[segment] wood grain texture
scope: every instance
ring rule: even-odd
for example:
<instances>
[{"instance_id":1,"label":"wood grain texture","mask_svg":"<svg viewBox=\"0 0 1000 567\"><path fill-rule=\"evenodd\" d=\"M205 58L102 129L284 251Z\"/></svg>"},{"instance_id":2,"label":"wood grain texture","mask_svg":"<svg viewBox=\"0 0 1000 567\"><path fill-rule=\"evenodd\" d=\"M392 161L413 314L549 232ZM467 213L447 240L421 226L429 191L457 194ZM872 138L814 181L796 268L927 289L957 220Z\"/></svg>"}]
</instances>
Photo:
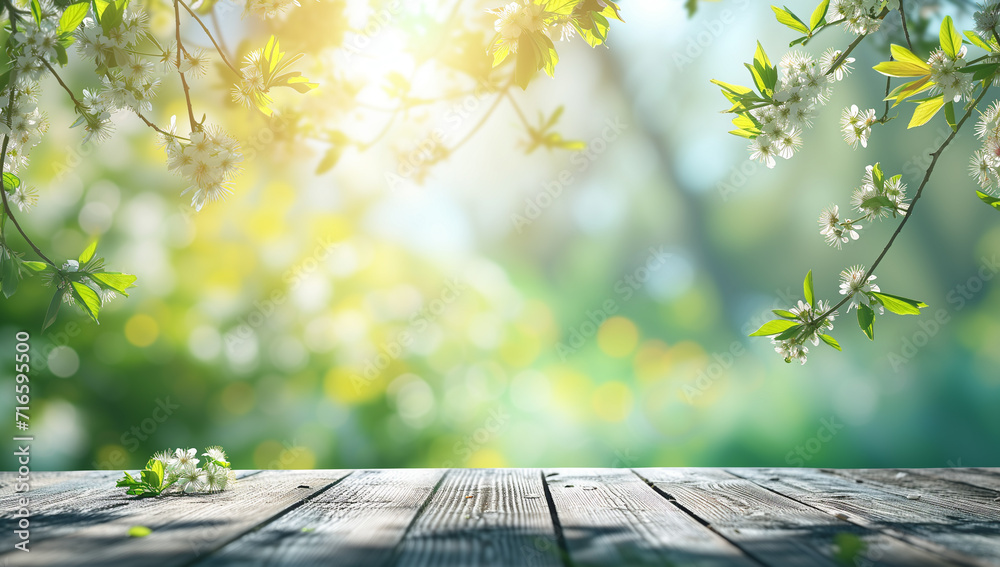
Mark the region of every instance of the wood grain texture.
<instances>
[{"instance_id":1,"label":"wood grain texture","mask_svg":"<svg viewBox=\"0 0 1000 567\"><path fill-rule=\"evenodd\" d=\"M948 508L941 508L930 502L883 490L861 479L852 480L838 474L811 469L786 469L729 469L732 473L831 514L838 515L847 521L886 533L920 547L934 552L960 564L981 565L1000 565L1000 524L970 520L964 513Z\"/></svg>"},{"instance_id":2,"label":"wood grain texture","mask_svg":"<svg viewBox=\"0 0 1000 567\"><path fill-rule=\"evenodd\" d=\"M466 469L450 471L406 536L399 549L397 565L401 567L425 567L497 566L518 565L544 567L562 567L555 529L545 495L541 471L533 469Z\"/></svg>"},{"instance_id":3,"label":"wood grain texture","mask_svg":"<svg viewBox=\"0 0 1000 567\"><path fill-rule=\"evenodd\" d=\"M364 470L355 472L341 482L257 530L225 546L203 560L199 565L212 566L226 565L239 566L290 565L302 566L339 565L369 565L373 567L389 563L398 544L446 471L431 469L411 469L407 470Z\"/></svg>"},{"instance_id":4,"label":"wood grain texture","mask_svg":"<svg viewBox=\"0 0 1000 567\"><path fill-rule=\"evenodd\" d=\"M350 471L268 471L245 478L234 488L218 494L137 499L125 495L121 488L94 488L86 500L76 497L64 503L62 508L39 510L32 520L40 526L55 523L68 523L76 528L68 533L31 543L31 553L11 552L0 555L0 565L4 561L21 566L106 566L151 565L163 566L184 565L236 538L345 476ZM131 538L127 535L129 528L138 525L149 527L154 533L142 538Z\"/></svg>"},{"instance_id":5,"label":"wood grain texture","mask_svg":"<svg viewBox=\"0 0 1000 567\"><path fill-rule=\"evenodd\" d=\"M962 468L936 468L934 469L918 469L910 470L911 473L939 478L955 482L959 482L991 490L1000 493L1000 469Z\"/></svg>"},{"instance_id":6,"label":"wood grain texture","mask_svg":"<svg viewBox=\"0 0 1000 567\"><path fill-rule=\"evenodd\" d=\"M861 560L872 560L871 550L875 550L879 565L946 565L941 558L897 539L853 524L743 478L739 478L720 469L637 469L637 473L725 537L762 563L770 565L834 565L851 564ZM851 543L866 551L849 552L847 548Z\"/></svg>"},{"instance_id":7,"label":"wood grain texture","mask_svg":"<svg viewBox=\"0 0 1000 567\"><path fill-rule=\"evenodd\" d=\"M912 500L918 499L933 506L949 516L954 516L957 512L966 521L1000 522L1000 508L995 500L1000 493L995 491L963 483L958 483L930 476L913 473L899 469L847 469L835 471L839 475L853 480L857 480L886 492Z\"/></svg>"},{"instance_id":8,"label":"wood grain texture","mask_svg":"<svg viewBox=\"0 0 1000 567\"><path fill-rule=\"evenodd\" d=\"M460 566L574 567L664 565L794 566L799 565L937 565L1000 566L1000 469L649 469L532 469L304 471L239 471L240 484L221 494L135 499L114 486L119 472L84 471L34 474L27 495L13 492L14 473L0 474L0 518L13 527L21 496L30 498L30 554L12 550L14 538L0 552L0 565L203 566L342 566L443 567ZM144 538L127 537L130 526L147 526L154 531Z\"/></svg>"},{"instance_id":9,"label":"wood grain texture","mask_svg":"<svg viewBox=\"0 0 1000 567\"><path fill-rule=\"evenodd\" d=\"M668 501L632 472L626 469L555 469L545 473L572 566L653 565L756 565L736 547Z\"/></svg>"}]
</instances>

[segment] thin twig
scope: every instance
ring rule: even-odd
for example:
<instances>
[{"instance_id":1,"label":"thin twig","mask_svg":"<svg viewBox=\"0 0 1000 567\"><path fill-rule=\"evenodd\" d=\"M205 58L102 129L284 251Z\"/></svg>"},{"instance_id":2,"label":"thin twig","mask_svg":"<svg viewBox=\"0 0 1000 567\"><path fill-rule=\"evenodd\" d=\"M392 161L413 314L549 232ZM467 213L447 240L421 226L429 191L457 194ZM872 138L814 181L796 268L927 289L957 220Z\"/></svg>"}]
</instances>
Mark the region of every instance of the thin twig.
<instances>
[{"instance_id":1,"label":"thin twig","mask_svg":"<svg viewBox=\"0 0 1000 567\"><path fill-rule=\"evenodd\" d=\"M240 72L233 66L223 50L217 42L215 38L201 19L183 0L177 0L178 3L185 8L185 9L201 27L212 43L225 64L232 72L238 76L241 76Z\"/></svg>"},{"instance_id":2,"label":"thin twig","mask_svg":"<svg viewBox=\"0 0 1000 567\"><path fill-rule=\"evenodd\" d=\"M833 73L843 65L851 53L868 35L858 35L832 64L826 75ZM884 8L881 13L877 17L877 19L884 19L890 10Z\"/></svg>"},{"instance_id":3,"label":"thin twig","mask_svg":"<svg viewBox=\"0 0 1000 567\"><path fill-rule=\"evenodd\" d=\"M909 33L907 21L904 8L902 0L900 1L898 10L899 10L902 26L907 45L911 52L913 48Z\"/></svg>"},{"instance_id":4,"label":"thin twig","mask_svg":"<svg viewBox=\"0 0 1000 567\"><path fill-rule=\"evenodd\" d=\"M198 124L195 118L190 95L190 89L185 77L184 73L181 69L181 53L184 49L181 36L181 25L179 7L179 0L174 0L175 22L175 31L177 47L176 52L176 62L186 101L190 124L192 132L200 130Z\"/></svg>"}]
</instances>

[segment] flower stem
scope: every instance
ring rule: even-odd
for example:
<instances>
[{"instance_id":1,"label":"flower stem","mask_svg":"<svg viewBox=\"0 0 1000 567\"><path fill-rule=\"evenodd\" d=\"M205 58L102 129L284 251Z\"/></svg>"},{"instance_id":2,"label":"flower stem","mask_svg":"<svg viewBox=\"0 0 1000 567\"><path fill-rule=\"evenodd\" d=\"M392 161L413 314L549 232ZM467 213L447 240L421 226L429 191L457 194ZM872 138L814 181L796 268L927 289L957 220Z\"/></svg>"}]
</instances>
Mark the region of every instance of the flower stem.
<instances>
[{"instance_id":1,"label":"flower stem","mask_svg":"<svg viewBox=\"0 0 1000 567\"><path fill-rule=\"evenodd\" d=\"M199 131L199 126L194 115L189 86L186 80L184 72L180 70L181 68L181 54L184 49L181 36L181 24L179 8L179 0L174 0L175 22L175 33L177 46L176 53L176 62L185 97L189 120L192 132Z\"/></svg>"}]
</instances>

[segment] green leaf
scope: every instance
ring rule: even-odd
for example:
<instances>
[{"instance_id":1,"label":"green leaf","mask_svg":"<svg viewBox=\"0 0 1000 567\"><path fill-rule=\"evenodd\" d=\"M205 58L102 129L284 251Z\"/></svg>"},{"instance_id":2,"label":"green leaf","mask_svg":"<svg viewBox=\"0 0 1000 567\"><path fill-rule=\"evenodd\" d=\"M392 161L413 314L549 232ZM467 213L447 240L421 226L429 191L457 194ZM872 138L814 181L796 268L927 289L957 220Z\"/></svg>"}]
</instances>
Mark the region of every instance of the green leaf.
<instances>
[{"instance_id":1,"label":"green leaf","mask_svg":"<svg viewBox=\"0 0 1000 567\"><path fill-rule=\"evenodd\" d=\"M893 313L901 315L920 315L920 308L926 308L927 304L919 301L884 293L874 292L872 294L879 300L886 309Z\"/></svg>"},{"instance_id":2,"label":"green leaf","mask_svg":"<svg viewBox=\"0 0 1000 567\"><path fill-rule=\"evenodd\" d=\"M134 282L138 279L134 275L117 272L98 272L90 274L90 277L102 287L113 290L128 298L127 290L134 287Z\"/></svg>"},{"instance_id":3,"label":"green leaf","mask_svg":"<svg viewBox=\"0 0 1000 567\"><path fill-rule=\"evenodd\" d=\"M784 318L789 319L797 319L797 316L792 312L785 310L775 309L771 311L777 315Z\"/></svg>"},{"instance_id":4,"label":"green leaf","mask_svg":"<svg viewBox=\"0 0 1000 567\"><path fill-rule=\"evenodd\" d=\"M769 96L773 91L778 78L777 69L771 63L759 40L754 58L754 70L756 71L755 78L759 75L761 81L764 87L760 93Z\"/></svg>"},{"instance_id":5,"label":"green leaf","mask_svg":"<svg viewBox=\"0 0 1000 567\"><path fill-rule=\"evenodd\" d=\"M838 351L843 351L836 339L829 335L824 334L820 334L819 336L821 340Z\"/></svg>"},{"instance_id":6,"label":"green leaf","mask_svg":"<svg viewBox=\"0 0 1000 567\"><path fill-rule=\"evenodd\" d=\"M823 0L812 13L810 20L810 28L814 31L824 21L828 11L829 4L829 0Z\"/></svg>"},{"instance_id":7,"label":"green leaf","mask_svg":"<svg viewBox=\"0 0 1000 567\"><path fill-rule=\"evenodd\" d=\"M866 199L862 202L861 207L867 209L874 209L881 208L896 209L896 204L887 197L882 195L877 195Z\"/></svg>"},{"instance_id":8,"label":"green leaf","mask_svg":"<svg viewBox=\"0 0 1000 567\"><path fill-rule=\"evenodd\" d=\"M78 261L81 267L83 266L92 260L95 254L97 245L97 241L95 240L79 255Z\"/></svg>"},{"instance_id":9,"label":"green leaf","mask_svg":"<svg viewBox=\"0 0 1000 567\"><path fill-rule=\"evenodd\" d=\"M858 305L858 318L859 326L870 340L874 340L874 329L873 327L875 316L873 309L866 304L863 303Z\"/></svg>"},{"instance_id":10,"label":"green leaf","mask_svg":"<svg viewBox=\"0 0 1000 567\"><path fill-rule=\"evenodd\" d=\"M919 64L908 61L900 61L889 61L881 62L872 68L883 75L894 77L921 77L931 74L931 67L922 62Z\"/></svg>"},{"instance_id":11,"label":"green leaf","mask_svg":"<svg viewBox=\"0 0 1000 567\"><path fill-rule=\"evenodd\" d=\"M957 30L951 16L945 16L940 29L940 39L942 50L952 59L956 59L962 47L962 37Z\"/></svg>"},{"instance_id":12,"label":"green leaf","mask_svg":"<svg viewBox=\"0 0 1000 567\"><path fill-rule=\"evenodd\" d=\"M789 339L793 337L798 334L802 327L802 325L797 324L789 328L775 337L776 340L784 340Z\"/></svg>"},{"instance_id":13,"label":"green leaf","mask_svg":"<svg viewBox=\"0 0 1000 567\"><path fill-rule=\"evenodd\" d=\"M953 102L949 101L949 102L945 104L945 114L946 120L948 124L954 132L958 132L958 128L955 116L954 106Z\"/></svg>"},{"instance_id":14,"label":"green leaf","mask_svg":"<svg viewBox=\"0 0 1000 567\"><path fill-rule=\"evenodd\" d=\"M991 53L993 50L986 42L981 39L979 35L972 31L965 31L964 34L972 44L985 50Z\"/></svg>"},{"instance_id":15,"label":"green leaf","mask_svg":"<svg viewBox=\"0 0 1000 567\"><path fill-rule=\"evenodd\" d=\"M885 183L884 174L881 168L880 163L875 163L872 167L872 175L875 186L879 193L884 193L885 189Z\"/></svg>"},{"instance_id":16,"label":"green leaf","mask_svg":"<svg viewBox=\"0 0 1000 567\"><path fill-rule=\"evenodd\" d=\"M22 261L21 263L22 267L24 267L34 272L41 272L45 270L49 265L42 262L34 261Z\"/></svg>"},{"instance_id":17,"label":"green leaf","mask_svg":"<svg viewBox=\"0 0 1000 567\"><path fill-rule=\"evenodd\" d=\"M811 270L810 270L805 278L803 285L804 295L806 301L810 306L815 307L814 289L813 280L813 274Z\"/></svg>"},{"instance_id":18,"label":"green leaf","mask_svg":"<svg viewBox=\"0 0 1000 567\"><path fill-rule=\"evenodd\" d=\"M151 534L153 530L145 526L137 525L129 528L127 533L128 537L140 538L145 537Z\"/></svg>"},{"instance_id":19,"label":"green leaf","mask_svg":"<svg viewBox=\"0 0 1000 567\"><path fill-rule=\"evenodd\" d=\"M72 294L84 312L88 314L95 322L99 324L98 318L101 305L101 300L97 293L90 287L74 280L71 284Z\"/></svg>"},{"instance_id":20,"label":"green leaf","mask_svg":"<svg viewBox=\"0 0 1000 567\"><path fill-rule=\"evenodd\" d=\"M944 105L943 94L920 103L916 108L907 129L918 127L923 125L930 121Z\"/></svg>"},{"instance_id":21,"label":"green leaf","mask_svg":"<svg viewBox=\"0 0 1000 567\"><path fill-rule=\"evenodd\" d=\"M790 328L798 325L792 321L780 319L767 322L755 332L748 336L767 336L776 335L784 332Z\"/></svg>"},{"instance_id":22,"label":"green leaf","mask_svg":"<svg viewBox=\"0 0 1000 567\"><path fill-rule=\"evenodd\" d=\"M16 293L20 280L19 259L7 250L6 256L2 261L2 292L5 297L9 298ZM0 251L0 255L4 255L4 251Z\"/></svg>"},{"instance_id":23,"label":"green leaf","mask_svg":"<svg viewBox=\"0 0 1000 567\"><path fill-rule=\"evenodd\" d=\"M772 5L771 7L775 14L777 21L793 30L806 35L810 35L810 28L789 10L786 8L781 8Z\"/></svg>"},{"instance_id":24,"label":"green leaf","mask_svg":"<svg viewBox=\"0 0 1000 567\"><path fill-rule=\"evenodd\" d=\"M46 313L42 328L43 332L55 322L60 308L63 302L63 290L57 289L50 303Z\"/></svg>"},{"instance_id":25,"label":"green leaf","mask_svg":"<svg viewBox=\"0 0 1000 567\"><path fill-rule=\"evenodd\" d=\"M982 201L1000 211L1000 199L991 196L981 191L976 191L977 195Z\"/></svg>"},{"instance_id":26,"label":"green leaf","mask_svg":"<svg viewBox=\"0 0 1000 567\"><path fill-rule=\"evenodd\" d=\"M34 19L39 26L41 22L42 18L42 12L39 0L30 0L30 10Z\"/></svg>"},{"instance_id":27,"label":"green leaf","mask_svg":"<svg viewBox=\"0 0 1000 567\"><path fill-rule=\"evenodd\" d=\"M150 459L147 463L146 467L141 473L142 480L150 486L150 487L158 490L161 486L163 482L165 468L163 463L156 459Z\"/></svg>"},{"instance_id":28,"label":"green leaf","mask_svg":"<svg viewBox=\"0 0 1000 567\"><path fill-rule=\"evenodd\" d=\"M17 176L6 171L3 175L3 185L5 190L9 193L13 192L21 186L21 180Z\"/></svg>"},{"instance_id":29,"label":"green leaf","mask_svg":"<svg viewBox=\"0 0 1000 567\"><path fill-rule=\"evenodd\" d=\"M723 82L718 80L712 79L710 82L719 86L725 90L737 95L749 94L753 92L752 89L745 87L731 84Z\"/></svg>"},{"instance_id":30,"label":"green leaf","mask_svg":"<svg viewBox=\"0 0 1000 567\"><path fill-rule=\"evenodd\" d=\"M89 2L80 2L67 7L60 18L58 29L58 33L63 34L69 34L75 31L85 18L89 10Z\"/></svg>"}]
</instances>

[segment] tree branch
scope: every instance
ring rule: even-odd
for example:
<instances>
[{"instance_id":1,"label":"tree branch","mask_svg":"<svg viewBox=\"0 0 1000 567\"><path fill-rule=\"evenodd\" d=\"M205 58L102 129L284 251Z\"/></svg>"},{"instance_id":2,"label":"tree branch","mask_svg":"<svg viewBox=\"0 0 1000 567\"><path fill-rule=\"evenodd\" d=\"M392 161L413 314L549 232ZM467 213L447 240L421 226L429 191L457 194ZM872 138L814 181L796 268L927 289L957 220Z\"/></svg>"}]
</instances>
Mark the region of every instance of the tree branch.
<instances>
[{"instance_id":1,"label":"tree branch","mask_svg":"<svg viewBox=\"0 0 1000 567\"><path fill-rule=\"evenodd\" d=\"M978 105L985 97L991 85L987 83L980 94L970 106L951 134L936 151L931 154L932 159L916 192L913 199L910 203L906 214L879 255L868 269L862 279L866 282L884 258L900 233L912 215L925 187L929 181L936 165L943 152L956 136ZM846 295L841 301L822 315L822 320L841 307L850 299L852 295Z\"/></svg>"}]
</instances>

